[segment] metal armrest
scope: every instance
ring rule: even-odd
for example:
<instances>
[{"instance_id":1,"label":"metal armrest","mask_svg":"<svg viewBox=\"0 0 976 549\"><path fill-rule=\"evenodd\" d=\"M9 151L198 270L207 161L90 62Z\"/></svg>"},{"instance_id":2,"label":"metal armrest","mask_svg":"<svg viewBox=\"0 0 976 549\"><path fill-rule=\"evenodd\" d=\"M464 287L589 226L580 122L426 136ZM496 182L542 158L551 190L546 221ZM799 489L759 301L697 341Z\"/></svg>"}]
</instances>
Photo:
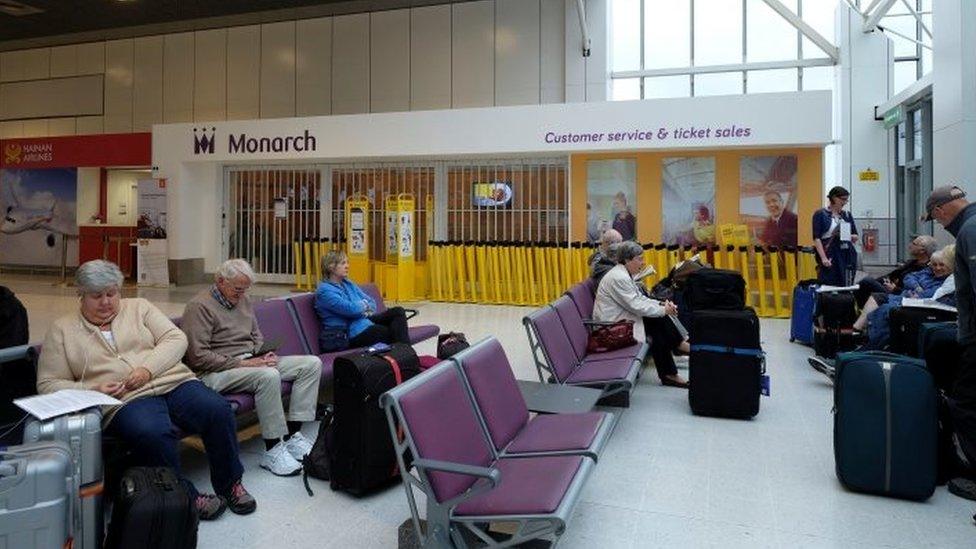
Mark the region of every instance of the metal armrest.
<instances>
[{"instance_id":1,"label":"metal armrest","mask_svg":"<svg viewBox=\"0 0 976 549\"><path fill-rule=\"evenodd\" d=\"M22 345L18 346L0 349L0 363L15 361L29 358L33 352L30 345Z\"/></svg>"},{"instance_id":2,"label":"metal armrest","mask_svg":"<svg viewBox=\"0 0 976 549\"><path fill-rule=\"evenodd\" d=\"M445 472L477 477L486 479L491 483L492 487L496 486L500 480L500 471L495 468L486 467L436 460L422 458L413 460L413 465L419 468L441 471Z\"/></svg>"},{"instance_id":3,"label":"metal armrest","mask_svg":"<svg viewBox=\"0 0 976 549\"><path fill-rule=\"evenodd\" d=\"M606 326L613 325L617 323L616 321L601 321L590 319L582 319L584 326Z\"/></svg>"},{"instance_id":4,"label":"metal armrest","mask_svg":"<svg viewBox=\"0 0 976 549\"><path fill-rule=\"evenodd\" d=\"M419 311L415 309L404 309L405 315L408 320L418 315Z\"/></svg>"}]
</instances>

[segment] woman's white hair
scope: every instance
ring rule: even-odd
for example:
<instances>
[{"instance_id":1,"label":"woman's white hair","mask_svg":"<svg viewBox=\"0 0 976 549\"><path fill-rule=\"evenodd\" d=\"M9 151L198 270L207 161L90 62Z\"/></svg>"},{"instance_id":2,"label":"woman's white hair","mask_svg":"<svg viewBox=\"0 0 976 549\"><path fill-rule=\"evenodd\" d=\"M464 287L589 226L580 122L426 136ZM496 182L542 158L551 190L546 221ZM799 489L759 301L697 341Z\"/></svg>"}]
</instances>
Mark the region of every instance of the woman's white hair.
<instances>
[{"instance_id":1,"label":"woman's white hair","mask_svg":"<svg viewBox=\"0 0 976 549\"><path fill-rule=\"evenodd\" d=\"M950 244L941 249L938 250L931 255L930 260L940 261L945 264L950 271L954 270L955 264L955 244Z\"/></svg>"},{"instance_id":2,"label":"woman's white hair","mask_svg":"<svg viewBox=\"0 0 976 549\"><path fill-rule=\"evenodd\" d=\"M251 283L255 283L255 274L250 264L244 259L237 258L224 261L217 270L215 274L215 278L222 278L226 280L232 280L240 276L246 277Z\"/></svg>"},{"instance_id":3,"label":"woman's white hair","mask_svg":"<svg viewBox=\"0 0 976 549\"><path fill-rule=\"evenodd\" d=\"M99 259L86 262L79 266L75 273L75 284L80 295L99 293L113 287L121 289L125 277L115 263Z\"/></svg>"}]
</instances>

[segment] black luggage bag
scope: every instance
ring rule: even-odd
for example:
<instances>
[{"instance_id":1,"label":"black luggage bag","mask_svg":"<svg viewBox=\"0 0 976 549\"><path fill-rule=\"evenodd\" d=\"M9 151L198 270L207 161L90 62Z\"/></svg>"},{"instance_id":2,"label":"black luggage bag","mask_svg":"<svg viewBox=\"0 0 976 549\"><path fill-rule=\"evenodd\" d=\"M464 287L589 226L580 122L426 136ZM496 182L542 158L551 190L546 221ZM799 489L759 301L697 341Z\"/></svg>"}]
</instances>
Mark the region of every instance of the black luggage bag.
<instances>
[{"instance_id":1,"label":"black luggage bag","mask_svg":"<svg viewBox=\"0 0 976 549\"><path fill-rule=\"evenodd\" d=\"M817 356L833 359L838 353L852 350L858 345L852 328L858 316L855 295L847 291L818 292L816 300L814 336L814 349Z\"/></svg>"},{"instance_id":2,"label":"black luggage bag","mask_svg":"<svg viewBox=\"0 0 976 549\"><path fill-rule=\"evenodd\" d=\"M941 322L939 323L924 323L919 330L919 347L921 358L925 360L928 369L934 377L936 386L941 390L949 393L953 387L959 371L961 348L958 342L958 322Z\"/></svg>"},{"instance_id":3,"label":"black luggage bag","mask_svg":"<svg viewBox=\"0 0 976 549\"><path fill-rule=\"evenodd\" d=\"M684 306L693 311L710 309L727 310L742 310L745 306L745 281L740 272L724 269L700 269L689 274L686 279L683 295Z\"/></svg>"},{"instance_id":4,"label":"black luggage bag","mask_svg":"<svg viewBox=\"0 0 976 549\"><path fill-rule=\"evenodd\" d=\"M922 351L919 347L919 338L920 328L923 323L949 322L957 320L958 316L957 312L931 308L907 307L902 306L891 310L889 315L890 335L890 351L896 353L918 358L922 358Z\"/></svg>"},{"instance_id":5,"label":"black luggage bag","mask_svg":"<svg viewBox=\"0 0 976 549\"><path fill-rule=\"evenodd\" d=\"M754 310L750 308L737 311L721 310L709 310L695 311L692 316L691 341L691 352L689 360L689 403L693 412L698 415L748 419L758 414L764 367L764 357L760 343L759 320Z\"/></svg>"},{"instance_id":6,"label":"black luggage bag","mask_svg":"<svg viewBox=\"0 0 976 549\"><path fill-rule=\"evenodd\" d=\"M180 549L193 548L197 545L198 515L192 496L170 467L132 467L125 472L122 478L119 491L116 495L105 549Z\"/></svg>"},{"instance_id":7,"label":"black luggage bag","mask_svg":"<svg viewBox=\"0 0 976 549\"><path fill-rule=\"evenodd\" d=\"M419 359L411 345L394 343L389 351L375 354L363 353L352 353L339 356L334 360L334 395L335 401L333 458L330 474L330 485L333 490L342 490L355 495L362 495L388 485L399 477L395 452L385 413L379 403L379 398L384 392L420 373Z\"/></svg>"}]
</instances>

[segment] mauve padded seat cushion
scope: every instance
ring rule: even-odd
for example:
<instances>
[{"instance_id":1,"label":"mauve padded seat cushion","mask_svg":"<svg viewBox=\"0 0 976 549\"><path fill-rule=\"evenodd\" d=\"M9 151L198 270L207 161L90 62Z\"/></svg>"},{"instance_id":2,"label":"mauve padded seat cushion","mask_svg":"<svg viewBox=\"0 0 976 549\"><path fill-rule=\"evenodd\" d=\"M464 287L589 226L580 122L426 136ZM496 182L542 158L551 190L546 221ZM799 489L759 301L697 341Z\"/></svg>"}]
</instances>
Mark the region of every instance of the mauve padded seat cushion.
<instances>
[{"instance_id":1,"label":"mauve padded seat cushion","mask_svg":"<svg viewBox=\"0 0 976 549\"><path fill-rule=\"evenodd\" d=\"M500 459L495 465L501 472L500 482L495 488L460 504L455 510L455 516L479 516L504 515L549 514L556 510L573 480L584 458L580 456L553 456Z\"/></svg>"},{"instance_id":2,"label":"mauve padded seat cushion","mask_svg":"<svg viewBox=\"0 0 976 549\"><path fill-rule=\"evenodd\" d=\"M588 353L583 360L584 363L608 360L612 360L624 358L632 360L636 358L642 347L642 344L638 343L633 345L615 350L599 353Z\"/></svg>"},{"instance_id":3,"label":"mauve padded seat cushion","mask_svg":"<svg viewBox=\"0 0 976 549\"><path fill-rule=\"evenodd\" d=\"M586 412L588 413L547 414L535 416L515 438L505 451L509 453L523 453L586 449L590 447L606 415L604 412Z\"/></svg>"},{"instance_id":4,"label":"mauve padded seat cushion","mask_svg":"<svg viewBox=\"0 0 976 549\"><path fill-rule=\"evenodd\" d=\"M436 325L426 325L412 326L408 328L410 340L412 344L415 344L438 336L440 332L440 327Z\"/></svg>"},{"instance_id":5,"label":"mauve padded seat cushion","mask_svg":"<svg viewBox=\"0 0 976 549\"><path fill-rule=\"evenodd\" d=\"M578 383L620 380L626 379L634 362L632 359L619 359L615 360L605 360L593 362L589 362L578 368L566 379L566 383Z\"/></svg>"}]
</instances>

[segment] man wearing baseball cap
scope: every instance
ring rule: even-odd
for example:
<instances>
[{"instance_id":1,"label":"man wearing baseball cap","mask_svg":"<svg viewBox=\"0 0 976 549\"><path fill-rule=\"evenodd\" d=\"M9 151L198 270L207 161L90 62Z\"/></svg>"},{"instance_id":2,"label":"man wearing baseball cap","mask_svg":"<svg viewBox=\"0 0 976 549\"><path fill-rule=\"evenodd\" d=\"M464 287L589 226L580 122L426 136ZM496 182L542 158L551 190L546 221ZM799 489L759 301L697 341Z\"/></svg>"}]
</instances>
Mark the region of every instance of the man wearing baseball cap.
<instances>
[{"instance_id":1,"label":"man wearing baseball cap","mask_svg":"<svg viewBox=\"0 0 976 549\"><path fill-rule=\"evenodd\" d=\"M956 251L954 276L959 317L958 339L961 351L959 372L948 397L948 403L958 444L972 467L976 467L976 203L970 204L966 199L966 193L957 186L944 186L933 189L926 202L926 213L923 220L937 222L956 238ZM947 486L952 494L976 501L976 483L972 478L953 478Z\"/></svg>"}]
</instances>

